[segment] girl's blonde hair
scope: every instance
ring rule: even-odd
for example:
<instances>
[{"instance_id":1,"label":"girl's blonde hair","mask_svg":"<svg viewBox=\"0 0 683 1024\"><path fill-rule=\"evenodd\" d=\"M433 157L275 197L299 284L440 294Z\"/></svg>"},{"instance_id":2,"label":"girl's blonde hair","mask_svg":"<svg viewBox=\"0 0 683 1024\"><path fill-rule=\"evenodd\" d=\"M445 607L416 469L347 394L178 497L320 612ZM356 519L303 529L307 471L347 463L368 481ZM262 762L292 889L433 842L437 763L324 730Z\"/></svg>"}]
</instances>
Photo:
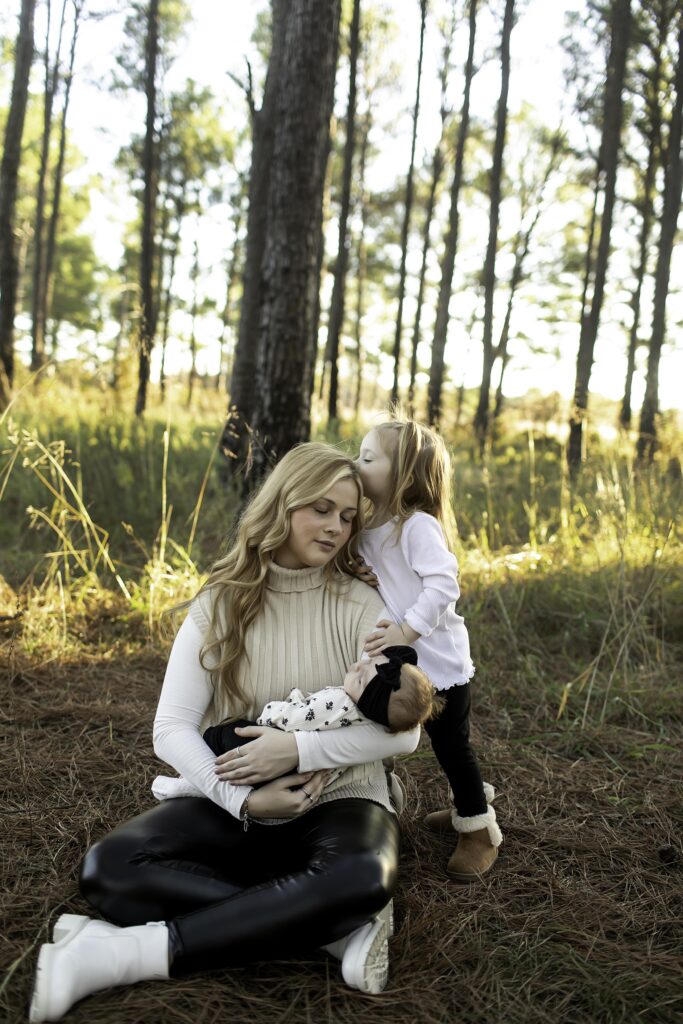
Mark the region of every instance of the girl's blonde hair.
<instances>
[{"instance_id":1,"label":"girl's blonde hair","mask_svg":"<svg viewBox=\"0 0 683 1024\"><path fill-rule=\"evenodd\" d=\"M299 445L283 457L253 497L239 520L234 543L226 555L215 563L197 596L210 590L212 610L210 625L200 652L200 662L223 691L222 697L234 707L237 702L247 702L238 680L238 666L245 653L246 632L258 615L264 602L268 569L272 554L289 538L292 512L318 500L336 484L345 479L353 480L358 489L358 510L353 518L349 539L325 568L325 577L328 582L345 574L352 577L351 562L357 555L357 539L363 524L362 502L363 490L358 469L348 457L327 444L311 442Z\"/></svg>"},{"instance_id":2,"label":"girl's blonde hair","mask_svg":"<svg viewBox=\"0 0 683 1024\"><path fill-rule=\"evenodd\" d=\"M451 502L452 484L451 460L445 442L434 430L413 420L394 417L375 428L381 445L391 464L391 474L387 501L382 506L382 511L398 521L399 531L407 519L418 510L432 515L440 522L449 547L453 545L457 531Z\"/></svg>"}]
</instances>

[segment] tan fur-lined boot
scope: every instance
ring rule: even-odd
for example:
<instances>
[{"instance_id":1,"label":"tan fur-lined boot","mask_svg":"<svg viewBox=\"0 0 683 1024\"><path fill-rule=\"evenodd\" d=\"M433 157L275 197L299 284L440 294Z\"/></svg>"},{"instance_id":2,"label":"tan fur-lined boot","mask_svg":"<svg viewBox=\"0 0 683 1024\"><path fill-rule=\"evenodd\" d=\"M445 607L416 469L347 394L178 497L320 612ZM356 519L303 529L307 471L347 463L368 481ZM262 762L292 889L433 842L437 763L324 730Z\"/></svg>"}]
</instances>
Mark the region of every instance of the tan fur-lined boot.
<instances>
[{"instance_id":1,"label":"tan fur-lined boot","mask_svg":"<svg viewBox=\"0 0 683 1024\"><path fill-rule=\"evenodd\" d=\"M490 804L485 814L466 817L460 817L454 810L452 820L454 829L458 834L458 843L448 862L446 870L449 875L458 881L468 882L477 880L491 868L498 855L498 848L502 842L502 834L497 823L494 809Z\"/></svg>"},{"instance_id":2,"label":"tan fur-lined boot","mask_svg":"<svg viewBox=\"0 0 683 1024\"><path fill-rule=\"evenodd\" d=\"M423 825L428 829L438 834L454 836L455 830L453 823L453 808L448 808L427 814L423 820ZM495 789L491 784L484 782L483 785L485 797L488 804L492 804L495 798ZM449 789L450 796L453 796Z\"/></svg>"},{"instance_id":3,"label":"tan fur-lined boot","mask_svg":"<svg viewBox=\"0 0 683 1024\"><path fill-rule=\"evenodd\" d=\"M495 811L491 804L495 797L495 789L489 784L484 782L484 791L488 805L486 813L480 815L461 817L455 809L446 809L428 814L423 820L424 826L436 833L446 836L458 834L458 843L448 862L446 869L448 875L458 881L467 882L475 881L489 870L497 858L498 848L502 842L502 835L496 820Z\"/></svg>"}]
</instances>

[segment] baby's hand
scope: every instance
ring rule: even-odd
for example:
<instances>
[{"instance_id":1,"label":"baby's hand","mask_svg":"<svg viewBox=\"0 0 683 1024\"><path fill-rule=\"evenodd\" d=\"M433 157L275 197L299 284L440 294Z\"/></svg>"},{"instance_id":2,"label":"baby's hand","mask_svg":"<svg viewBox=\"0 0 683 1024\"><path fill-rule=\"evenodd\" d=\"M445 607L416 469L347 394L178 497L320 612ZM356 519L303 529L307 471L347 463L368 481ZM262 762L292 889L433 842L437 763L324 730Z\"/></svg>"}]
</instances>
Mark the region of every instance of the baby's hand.
<instances>
[{"instance_id":1,"label":"baby's hand","mask_svg":"<svg viewBox=\"0 0 683 1024\"><path fill-rule=\"evenodd\" d=\"M352 572L362 581L376 588L379 588L379 581L371 566L367 565L361 555L357 556L350 566Z\"/></svg>"},{"instance_id":2,"label":"baby's hand","mask_svg":"<svg viewBox=\"0 0 683 1024\"><path fill-rule=\"evenodd\" d=\"M367 637L364 646L364 651L371 657L375 657L381 653L386 647L407 645L408 641L400 625L387 620L381 620L377 625L376 630Z\"/></svg>"}]
</instances>

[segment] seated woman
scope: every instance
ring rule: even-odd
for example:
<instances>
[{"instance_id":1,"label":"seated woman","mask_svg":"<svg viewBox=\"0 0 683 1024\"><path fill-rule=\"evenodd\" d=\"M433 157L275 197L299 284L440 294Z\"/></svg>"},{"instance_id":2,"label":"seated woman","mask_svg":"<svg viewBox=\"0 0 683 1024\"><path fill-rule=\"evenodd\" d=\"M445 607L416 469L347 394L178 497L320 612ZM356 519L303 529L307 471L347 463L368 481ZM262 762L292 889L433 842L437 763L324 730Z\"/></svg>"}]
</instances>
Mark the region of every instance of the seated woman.
<instances>
[{"instance_id":1,"label":"seated woman","mask_svg":"<svg viewBox=\"0 0 683 1024\"><path fill-rule=\"evenodd\" d=\"M177 634L170 656L154 726L154 751L204 795L165 801L117 828L88 851L81 870L81 891L90 904L114 924L77 915L63 915L39 955L30 1021L59 1020L78 999L104 988L293 955L323 946L341 957L344 981L366 992L381 992L387 978L390 917L386 910L396 883L399 837L381 758L415 750L420 730L392 734L372 721L330 731L288 733L264 727L247 731L256 737L217 761L202 736L204 729L230 719L254 719L266 702L284 699L294 686L309 690L337 683L362 653L365 638L387 613L375 591L352 575L361 518L361 485L355 464L329 445L310 442L286 454L256 494L241 519L233 547L214 566ZM331 785L325 786L328 769L346 769ZM281 819L275 844L270 822Z\"/></svg>"}]
</instances>

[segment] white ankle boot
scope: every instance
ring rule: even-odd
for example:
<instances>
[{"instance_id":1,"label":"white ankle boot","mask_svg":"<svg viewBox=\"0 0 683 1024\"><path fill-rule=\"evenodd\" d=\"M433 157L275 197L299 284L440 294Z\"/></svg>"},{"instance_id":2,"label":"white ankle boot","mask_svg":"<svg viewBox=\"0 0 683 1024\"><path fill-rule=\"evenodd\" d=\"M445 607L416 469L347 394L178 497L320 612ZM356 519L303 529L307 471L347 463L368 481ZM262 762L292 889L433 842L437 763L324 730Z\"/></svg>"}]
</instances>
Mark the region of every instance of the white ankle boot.
<instances>
[{"instance_id":1,"label":"white ankle boot","mask_svg":"<svg viewBox=\"0 0 683 1024\"><path fill-rule=\"evenodd\" d=\"M348 986L373 994L379 993L385 988L388 977L389 957L388 940L394 933L394 922L393 901L391 899L375 918L348 935L321 948L342 961L342 975Z\"/></svg>"},{"instance_id":2,"label":"white ankle boot","mask_svg":"<svg viewBox=\"0 0 683 1024\"><path fill-rule=\"evenodd\" d=\"M77 915L63 915L55 926L54 937L57 941L42 946L39 954L30 1017L31 1024L59 1020L73 1004L88 995L112 986L131 984L143 980L168 978L168 930L164 923L156 922L145 925L123 928Z\"/></svg>"}]
</instances>

